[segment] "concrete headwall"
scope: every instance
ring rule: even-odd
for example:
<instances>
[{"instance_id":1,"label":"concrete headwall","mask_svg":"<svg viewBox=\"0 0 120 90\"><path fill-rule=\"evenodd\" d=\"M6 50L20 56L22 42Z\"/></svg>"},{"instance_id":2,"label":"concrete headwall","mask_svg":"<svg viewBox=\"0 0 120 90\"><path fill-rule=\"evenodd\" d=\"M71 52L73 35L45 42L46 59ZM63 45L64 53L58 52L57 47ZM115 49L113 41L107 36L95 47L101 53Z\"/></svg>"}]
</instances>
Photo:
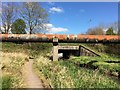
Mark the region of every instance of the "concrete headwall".
<instances>
[{"instance_id":1,"label":"concrete headwall","mask_svg":"<svg viewBox=\"0 0 120 90\"><path fill-rule=\"evenodd\" d=\"M71 55L76 56L100 56L100 55L89 49L84 46L79 45L81 46L53 46L53 60L58 60L58 53L63 53L63 58L68 59L69 59L69 58Z\"/></svg>"}]
</instances>

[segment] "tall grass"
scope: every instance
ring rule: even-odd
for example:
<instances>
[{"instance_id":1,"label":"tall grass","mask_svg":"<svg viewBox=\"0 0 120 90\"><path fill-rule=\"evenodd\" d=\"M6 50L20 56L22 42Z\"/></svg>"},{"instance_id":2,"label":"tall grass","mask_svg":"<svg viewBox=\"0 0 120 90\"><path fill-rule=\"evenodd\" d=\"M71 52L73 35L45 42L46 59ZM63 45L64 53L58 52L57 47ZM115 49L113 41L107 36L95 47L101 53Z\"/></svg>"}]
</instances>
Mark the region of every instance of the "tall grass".
<instances>
[{"instance_id":1,"label":"tall grass","mask_svg":"<svg viewBox=\"0 0 120 90\"><path fill-rule=\"evenodd\" d=\"M118 62L119 60L112 59L101 57L92 57L83 56L79 57L71 57L69 61L70 61L78 65L82 65L85 66L83 67L88 66L88 68L96 67L97 68L102 72L106 73L107 72L112 72L110 73L114 72L117 72L118 74L118 72L120 68L120 67L119 63L109 63L106 61L114 61Z\"/></svg>"},{"instance_id":2,"label":"tall grass","mask_svg":"<svg viewBox=\"0 0 120 90\"><path fill-rule=\"evenodd\" d=\"M3 76L2 81L2 86L3 90L7 88L12 88L12 77L8 75L4 75L6 76Z\"/></svg>"},{"instance_id":3,"label":"tall grass","mask_svg":"<svg viewBox=\"0 0 120 90\"><path fill-rule=\"evenodd\" d=\"M27 57L34 57L35 60L34 65L37 70L43 74L46 79L48 84L53 88L76 88L80 87L87 88L120 88L120 84L116 81L106 76L105 76L97 71L91 70L85 68L77 67L72 63L69 62L69 61L65 61L53 62L49 60L49 59L45 57L47 52L50 52L52 46L51 44L41 43L31 43L31 45L30 45L26 43L22 44L9 43L4 43L3 46L4 57L3 55L4 60L2 65L3 71L4 85L6 85L9 87L17 88L20 87L24 87L22 78L21 69L22 65L24 65L25 59ZM107 59L115 59L111 57L111 58L107 55L101 55L105 57L104 58L100 58L82 57L81 58L79 57L71 58L73 59L69 60L76 63L81 63L86 64L94 60L101 61L99 62L103 62ZM102 64L100 63L95 63L92 65L97 66L102 66ZM107 64L105 65L107 65L107 69L109 69L109 65ZM6 74L8 75L6 78ZM9 75L11 76L13 77L9 77ZM119 69L118 67L115 68ZM11 83L8 82L11 81ZM106 68L106 67L102 67L105 68ZM105 66L104 64L103 66ZM114 64L113 66L115 66ZM21 53L23 54L20 54Z\"/></svg>"},{"instance_id":4,"label":"tall grass","mask_svg":"<svg viewBox=\"0 0 120 90\"><path fill-rule=\"evenodd\" d=\"M48 81L48 82L52 88L80 88L78 87L83 88L120 88L120 84L111 78L110 78L106 76L105 76L97 71L87 69L79 67L77 67L73 64L68 61L62 61L62 60L58 62L52 62L48 59L42 56L40 56L35 62L35 64L34 64L39 71L40 72L43 74Z\"/></svg>"},{"instance_id":5,"label":"tall grass","mask_svg":"<svg viewBox=\"0 0 120 90\"><path fill-rule=\"evenodd\" d=\"M3 42L5 43L1 43L0 45L2 45L2 53L1 51L0 56L2 59L0 63L1 64L3 65L1 66L0 67L1 69L2 67L2 74L3 72L2 76L3 82L4 85L0 87L2 88L6 88L7 85L7 88L16 88L25 87L24 82L22 75L22 67L24 64L26 59L28 60L30 57L35 58L41 54L41 52L45 52L45 53L49 51L50 50L48 49L52 49L48 47L51 47L51 44L41 43L30 43L30 45L27 43L11 43ZM46 50L47 48L48 50ZM10 84L9 82L10 80Z\"/></svg>"},{"instance_id":6,"label":"tall grass","mask_svg":"<svg viewBox=\"0 0 120 90\"><path fill-rule=\"evenodd\" d=\"M36 55L37 53L37 55L41 53L41 52L44 53L42 52L47 52L51 50L52 44L48 43L36 43L38 42L34 43L25 43L21 44L11 43L12 42L8 43L4 42L3 44L2 42L2 52L23 52L30 55Z\"/></svg>"},{"instance_id":7,"label":"tall grass","mask_svg":"<svg viewBox=\"0 0 120 90\"><path fill-rule=\"evenodd\" d=\"M2 65L2 77L3 81L2 84L2 88L11 88L12 87L13 88L24 87L24 83L22 77L22 66L23 66L25 61L26 55L25 55L22 53L2 53L2 55L1 56L5 59L1 61Z\"/></svg>"}]
</instances>

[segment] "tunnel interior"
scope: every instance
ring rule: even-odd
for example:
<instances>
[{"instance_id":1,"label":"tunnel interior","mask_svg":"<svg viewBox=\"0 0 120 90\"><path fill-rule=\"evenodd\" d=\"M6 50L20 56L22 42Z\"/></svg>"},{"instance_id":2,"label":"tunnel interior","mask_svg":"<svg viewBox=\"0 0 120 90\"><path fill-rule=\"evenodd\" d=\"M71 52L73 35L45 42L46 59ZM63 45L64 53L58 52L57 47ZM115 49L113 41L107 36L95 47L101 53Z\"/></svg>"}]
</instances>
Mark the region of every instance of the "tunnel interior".
<instances>
[{"instance_id":1,"label":"tunnel interior","mask_svg":"<svg viewBox=\"0 0 120 90\"><path fill-rule=\"evenodd\" d=\"M80 51L78 50L58 50L58 53L62 53L62 57L60 58L65 59L69 59L71 55L72 56L80 56Z\"/></svg>"}]
</instances>

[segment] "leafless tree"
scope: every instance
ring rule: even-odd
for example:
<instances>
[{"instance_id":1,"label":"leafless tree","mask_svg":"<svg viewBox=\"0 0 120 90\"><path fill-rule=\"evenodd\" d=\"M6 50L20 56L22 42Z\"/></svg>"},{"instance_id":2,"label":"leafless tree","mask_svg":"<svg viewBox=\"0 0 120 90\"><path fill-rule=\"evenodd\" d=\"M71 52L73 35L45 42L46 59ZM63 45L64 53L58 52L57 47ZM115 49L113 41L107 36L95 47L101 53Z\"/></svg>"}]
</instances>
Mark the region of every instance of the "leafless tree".
<instances>
[{"instance_id":1,"label":"leafless tree","mask_svg":"<svg viewBox=\"0 0 120 90\"><path fill-rule=\"evenodd\" d=\"M43 8L42 7L40 3L36 2L24 2L22 6L21 15L25 21L29 30L29 34L35 33L35 29L36 31L40 30L43 30L44 26L43 24L47 22L48 22L48 17L47 19L48 15L45 9Z\"/></svg>"},{"instance_id":2,"label":"leafless tree","mask_svg":"<svg viewBox=\"0 0 120 90\"><path fill-rule=\"evenodd\" d=\"M93 35L104 35L104 32L102 28L100 27L97 27L93 28L89 28L87 32L86 33L86 34Z\"/></svg>"},{"instance_id":3,"label":"leafless tree","mask_svg":"<svg viewBox=\"0 0 120 90\"><path fill-rule=\"evenodd\" d=\"M2 22L1 24L2 20L1 16L2 14L2 3L0 3L0 33L2 33L1 26L2 28Z\"/></svg>"},{"instance_id":4,"label":"leafless tree","mask_svg":"<svg viewBox=\"0 0 120 90\"><path fill-rule=\"evenodd\" d=\"M10 27L11 29L12 22L13 22L15 18L14 11L15 7L14 9L14 4L12 3L6 3L4 4L3 2L2 7L2 25L4 29L4 33L9 33Z\"/></svg>"}]
</instances>

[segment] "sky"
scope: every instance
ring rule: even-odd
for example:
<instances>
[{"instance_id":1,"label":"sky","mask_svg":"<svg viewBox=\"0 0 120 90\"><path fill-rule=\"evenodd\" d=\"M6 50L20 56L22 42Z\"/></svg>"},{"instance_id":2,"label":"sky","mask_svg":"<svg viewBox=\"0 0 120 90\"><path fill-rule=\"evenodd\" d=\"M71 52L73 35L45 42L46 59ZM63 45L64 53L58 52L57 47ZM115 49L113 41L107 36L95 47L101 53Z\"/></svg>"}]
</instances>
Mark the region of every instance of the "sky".
<instances>
[{"instance_id":1,"label":"sky","mask_svg":"<svg viewBox=\"0 0 120 90\"><path fill-rule=\"evenodd\" d=\"M118 20L118 2L41 2L43 8L45 8L48 13L49 17L49 23L46 24L46 25L48 28L49 33L62 34L82 34L86 33L89 28L94 27L101 25L106 25L110 23L117 22ZM20 2L16 2L19 4L20 4Z\"/></svg>"},{"instance_id":2,"label":"sky","mask_svg":"<svg viewBox=\"0 0 120 90\"><path fill-rule=\"evenodd\" d=\"M115 22L119 21L118 20L118 3L116 2L55 2L43 2L42 5L47 11L49 13L49 17L50 23L47 25L53 29L51 31L55 33L66 34L81 34L86 33L87 30L91 27L95 27L100 25L107 24Z\"/></svg>"}]
</instances>

